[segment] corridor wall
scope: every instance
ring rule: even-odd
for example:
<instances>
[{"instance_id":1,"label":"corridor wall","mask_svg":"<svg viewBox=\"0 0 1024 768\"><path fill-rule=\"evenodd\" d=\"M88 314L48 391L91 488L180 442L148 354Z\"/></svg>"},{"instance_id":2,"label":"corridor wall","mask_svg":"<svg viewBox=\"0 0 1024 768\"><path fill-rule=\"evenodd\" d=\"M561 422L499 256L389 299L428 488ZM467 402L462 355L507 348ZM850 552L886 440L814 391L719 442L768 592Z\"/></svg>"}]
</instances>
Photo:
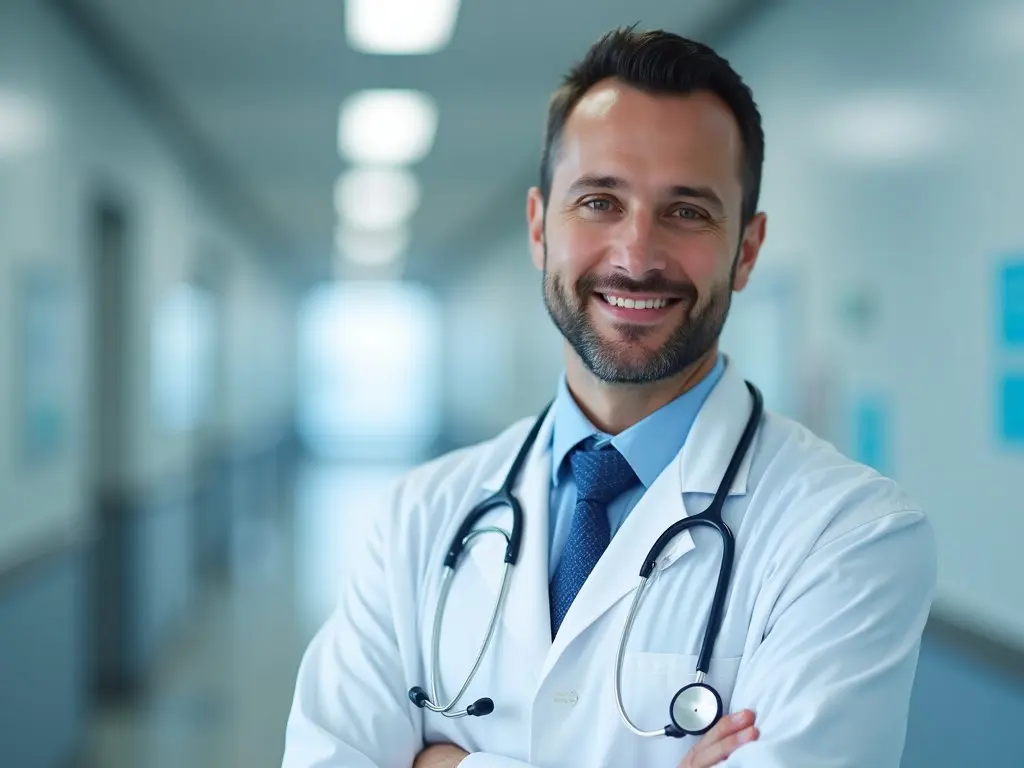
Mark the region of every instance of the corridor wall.
<instances>
[{"instance_id":1,"label":"corridor wall","mask_svg":"<svg viewBox=\"0 0 1024 768\"><path fill-rule=\"evenodd\" d=\"M0 4L0 371L0 580L0 765L52 766L78 748L93 691L114 677L128 689L141 684L193 605L199 508L224 512L233 499L229 490L201 487L201 477L230 484L230 470L252 474L254 456L263 466L289 432L293 394L293 296L272 268L264 244L220 214L183 166L160 128L130 99L69 25L46 4L18 0ZM217 274L218 351L209 403L200 422L183 429L162 422L155 407L154 329L163 300L183 283L192 282L199 267ZM94 451L96 431L115 427L96 421L92 385L98 356L91 333L95 205L102 199L121 205L126 216L124 347L117 412L123 434L117 454L99 463ZM195 502L202 489L207 506Z\"/></svg>"}]
</instances>

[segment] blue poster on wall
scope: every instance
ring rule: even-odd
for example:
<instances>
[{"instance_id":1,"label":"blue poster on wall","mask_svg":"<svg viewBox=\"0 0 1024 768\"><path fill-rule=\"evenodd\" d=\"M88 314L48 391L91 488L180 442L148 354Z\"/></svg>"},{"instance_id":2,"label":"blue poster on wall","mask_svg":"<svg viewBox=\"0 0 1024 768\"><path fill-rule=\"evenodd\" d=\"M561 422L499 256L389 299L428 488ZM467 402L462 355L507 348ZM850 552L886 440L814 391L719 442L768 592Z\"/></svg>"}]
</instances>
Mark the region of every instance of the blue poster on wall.
<instances>
[{"instance_id":1,"label":"blue poster on wall","mask_svg":"<svg viewBox=\"0 0 1024 768\"><path fill-rule=\"evenodd\" d=\"M1000 410L1000 428L1003 440L1008 444L1024 447L1024 373L1006 373L1002 380L999 394Z\"/></svg>"},{"instance_id":2,"label":"blue poster on wall","mask_svg":"<svg viewBox=\"0 0 1024 768\"><path fill-rule=\"evenodd\" d=\"M997 304L999 316L998 324L999 358L997 362L997 376L994 393L997 405L996 430L1003 446L1024 447L1024 251L1006 257L999 266Z\"/></svg>"},{"instance_id":3,"label":"blue poster on wall","mask_svg":"<svg viewBox=\"0 0 1024 768\"><path fill-rule=\"evenodd\" d=\"M65 284L54 267L32 265L22 269L16 278L15 325L17 335L16 389L21 459L28 465L35 466L55 461L64 450L69 406L69 381L73 380L75 373L71 363L68 296Z\"/></svg>"},{"instance_id":4,"label":"blue poster on wall","mask_svg":"<svg viewBox=\"0 0 1024 768\"><path fill-rule=\"evenodd\" d=\"M856 404L854 414L854 436L855 460L871 467L883 474L889 475L891 470L889 463L886 407L880 396L863 396Z\"/></svg>"},{"instance_id":5,"label":"blue poster on wall","mask_svg":"<svg viewBox=\"0 0 1024 768\"><path fill-rule=\"evenodd\" d=\"M1008 348L1024 349L1024 253L1007 259L1000 268L1000 289L999 303L1001 319L1003 345Z\"/></svg>"}]
</instances>

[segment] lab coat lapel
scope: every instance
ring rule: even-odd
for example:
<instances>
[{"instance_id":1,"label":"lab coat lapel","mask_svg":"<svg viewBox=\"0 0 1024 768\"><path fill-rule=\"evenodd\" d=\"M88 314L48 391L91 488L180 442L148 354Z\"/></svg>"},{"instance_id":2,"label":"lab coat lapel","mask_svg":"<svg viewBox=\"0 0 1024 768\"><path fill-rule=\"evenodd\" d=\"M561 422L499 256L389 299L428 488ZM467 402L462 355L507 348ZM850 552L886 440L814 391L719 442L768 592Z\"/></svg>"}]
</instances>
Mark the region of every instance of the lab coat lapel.
<instances>
[{"instance_id":1,"label":"lab coat lapel","mask_svg":"<svg viewBox=\"0 0 1024 768\"><path fill-rule=\"evenodd\" d=\"M523 536L518 564L512 569L505 605L501 619L506 629L519 640L524 653L529 655L521 660L539 668L551 645L549 599L548 594L549 532L548 511L550 495L550 443L553 415L549 412L522 471L514 492L523 508ZM480 537L480 544L470 550L471 557L496 597L500 588L505 545L501 536ZM498 471L483 482L484 492L488 495L496 491L502 484L514 453L519 447L519 442ZM491 519L506 529L511 531L512 515L506 506Z\"/></svg>"},{"instance_id":2,"label":"lab coat lapel","mask_svg":"<svg viewBox=\"0 0 1024 768\"><path fill-rule=\"evenodd\" d=\"M681 453L681 483L683 493L715 494L742 436L753 406L753 399L743 378L726 356L726 366L720 381L708 396L692 427ZM750 467L757 445L757 436L742 462L729 491L730 496L746 494Z\"/></svg>"},{"instance_id":3,"label":"lab coat lapel","mask_svg":"<svg viewBox=\"0 0 1024 768\"><path fill-rule=\"evenodd\" d=\"M676 521L705 509L720 483L745 426L752 400L742 379L727 360L726 371L706 400L692 427L684 447L651 486L628 516L583 586L566 615L552 646L544 673L548 672L571 642L639 584L639 572L656 540ZM670 541L658 556L659 570L665 570L695 547L690 531L684 531ZM752 448L743 461L730 490L730 495L745 494ZM707 494L704 498L686 499L684 493Z\"/></svg>"}]
</instances>

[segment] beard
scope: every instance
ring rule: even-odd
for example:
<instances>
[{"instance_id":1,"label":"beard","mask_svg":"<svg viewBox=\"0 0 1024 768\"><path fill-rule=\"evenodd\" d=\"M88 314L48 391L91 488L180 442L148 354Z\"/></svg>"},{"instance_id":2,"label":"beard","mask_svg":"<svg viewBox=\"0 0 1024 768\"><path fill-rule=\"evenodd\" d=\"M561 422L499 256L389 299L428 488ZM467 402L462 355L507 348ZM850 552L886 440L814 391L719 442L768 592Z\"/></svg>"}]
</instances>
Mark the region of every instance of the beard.
<instances>
[{"instance_id":1,"label":"beard","mask_svg":"<svg viewBox=\"0 0 1024 768\"><path fill-rule=\"evenodd\" d=\"M715 286L702 304L695 287L690 283L670 281L658 275L643 281L636 281L617 275L598 280L596 276L588 274L578 279L571 292L562 279L547 270L546 244L543 280L545 305L553 322L589 370L602 382L618 384L645 384L660 381L680 374L702 358L711 350L722 332L731 303L732 290L739 259L739 248L733 261L728 281ZM602 292L662 293L678 297L684 311L683 319L660 347L650 349L641 342L655 329L643 326L623 324L618 327L619 339L604 339L594 326L587 309L591 297L602 300L595 291L599 284Z\"/></svg>"}]
</instances>

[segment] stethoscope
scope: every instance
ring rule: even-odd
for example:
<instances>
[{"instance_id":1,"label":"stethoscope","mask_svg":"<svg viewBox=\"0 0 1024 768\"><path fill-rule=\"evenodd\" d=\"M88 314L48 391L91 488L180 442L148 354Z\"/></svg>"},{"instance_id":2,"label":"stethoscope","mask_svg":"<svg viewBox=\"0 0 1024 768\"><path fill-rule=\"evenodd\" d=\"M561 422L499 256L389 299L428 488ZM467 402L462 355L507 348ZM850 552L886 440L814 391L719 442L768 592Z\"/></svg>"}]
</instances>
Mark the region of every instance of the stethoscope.
<instances>
[{"instance_id":1,"label":"stethoscope","mask_svg":"<svg viewBox=\"0 0 1024 768\"><path fill-rule=\"evenodd\" d=\"M722 517L722 509L740 466L748 452L763 414L763 397L755 385L745 382L754 402L746 426L712 502L703 512L679 520L663 532L649 552L640 571L640 580L619 641L614 680L614 691L618 713L629 730L641 737L664 736L678 738L702 735L715 725L723 714L723 702L719 693L705 681L716 640L722 623L735 549L735 537ZM444 561L444 570L434 619L431 646L430 679L431 693L429 697L422 687L413 687L408 694L414 705L451 718L488 715L495 709L491 698L479 698L463 710L453 711L478 671L496 627L498 617L505 601L510 573L519 556L523 519L522 508L512 491L522 467L535 441L551 404L538 417L514 459L501 487L493 494L472 508L454 536ZM670 724L655 731L645 731L638 728L625 711L621 695L622 673L628 638L661 552L674 537L687 530L699 526L710 527L720 535L723 548L717 583L696 668L696 680L677 691L669 705ZM460 555L470 540L486 533L501 534L506 540L503 576L487 632L464 684L447 704L439 704L439 641L444 607ZM474 529L475 523L485 514L500 506L509 506L513 516L511 532L493 526Z\"/></svg>"}]
</instances>

